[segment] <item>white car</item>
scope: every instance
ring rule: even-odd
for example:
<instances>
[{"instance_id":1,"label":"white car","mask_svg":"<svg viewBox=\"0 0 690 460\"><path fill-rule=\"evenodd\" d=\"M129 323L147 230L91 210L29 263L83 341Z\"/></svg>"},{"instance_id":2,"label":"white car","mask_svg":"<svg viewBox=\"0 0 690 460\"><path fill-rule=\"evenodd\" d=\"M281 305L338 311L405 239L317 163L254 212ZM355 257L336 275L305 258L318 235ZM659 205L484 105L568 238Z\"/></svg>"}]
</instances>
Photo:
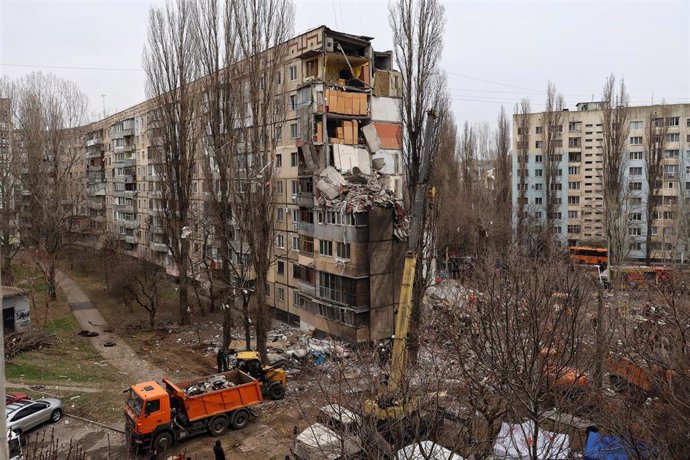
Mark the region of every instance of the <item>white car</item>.
<instances>
[{"instance_id":1,"label":"white car","mask_svg":"<svg viewBox=\"0 0 690 460\"><path fill-rule=\"evenodd\" d=\"M14 402L6 407L7 424L7 428L20 434L28 431L48 421L52 423L59 421L62 417L62 405L60 399L50 398L34 400L23 400Z\"/></svg>"}]
</instances>

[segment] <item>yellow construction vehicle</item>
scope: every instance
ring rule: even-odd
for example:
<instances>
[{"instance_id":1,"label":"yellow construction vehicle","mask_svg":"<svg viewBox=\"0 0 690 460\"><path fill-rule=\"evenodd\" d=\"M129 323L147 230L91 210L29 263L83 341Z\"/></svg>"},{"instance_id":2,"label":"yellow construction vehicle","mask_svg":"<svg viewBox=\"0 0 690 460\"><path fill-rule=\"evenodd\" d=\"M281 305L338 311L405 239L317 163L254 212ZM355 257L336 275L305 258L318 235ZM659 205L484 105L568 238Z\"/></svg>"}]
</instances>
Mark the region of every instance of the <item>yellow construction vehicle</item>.
<instances>
[{"instance_id":1,"label":"yellow construction vehicle","mask_svg":"<svg viewBox=\"0 0 690 460\"><path fill-rule=\"evenodd\" d=\"M260 354L256 351L238 351L230 350L230 354L236 356L236 368L250 375L261 382L263 393L267 395L274 400L282 399L285 395L287 383L286 373L281 366L282 361L277 362L267 366L261 364Z\"/></svg>"},{"instance_id":2,"label":"yellow construction vehicle","mask_svg":"<svg viewBox=\"0 0 690 460\"><path fill-rule=\"evenodd\" d=\"M409 397L407 389L407 366L408 362L407 343L412 305L412 300L416 267L418 244L424 229L424 213L428 204L434 197L434 189L429 187L430 163L432 144L436 123L436 114L430 110L427 115L424 150L421 159L417 187L411 211L409 236L400 293L400 301L397 312L395 329L393 340L391 361L389 373L378 390L376 399L365 401L364 414L377 420L380 426L391 426L406 427L419 430L421 418L418 400Z\"/></svg>"}]
</instances>

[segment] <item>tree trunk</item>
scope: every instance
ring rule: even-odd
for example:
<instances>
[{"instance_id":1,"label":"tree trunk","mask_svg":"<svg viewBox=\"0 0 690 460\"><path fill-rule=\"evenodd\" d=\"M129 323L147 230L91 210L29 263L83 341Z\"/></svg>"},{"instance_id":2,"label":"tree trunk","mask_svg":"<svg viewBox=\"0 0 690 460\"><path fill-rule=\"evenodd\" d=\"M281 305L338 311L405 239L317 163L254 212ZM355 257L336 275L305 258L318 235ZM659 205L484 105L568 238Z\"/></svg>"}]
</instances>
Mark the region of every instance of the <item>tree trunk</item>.
<instances>
[{"instance_id":1,"label":"tree trunk","mask_svg":"<svg viewBox=\"0 0 690 460\"><path fill-rule=\"evenodd\" d=\"M600 282L597 293L596 344L596 352L595 369L594 373L595 381L594 383L597 390L601 389L603 385L603 363L605 354L604 345L604 337L605 333L604 324L604 305L602 287Z\"/></svg>"},{"instance_id":2,"label":"tree trunk","mask_svg":"<svg viewBox=\"0 0 690 460\"><path fill-rule=\"evenodd\" d=\"M154 305L152 305L150 310L149 311L149 325L152 330L155 326L155 318L157 310L157 307Z\"/></svg>"},{"instance_id":3,"label":"tree trunk","mask_svg":"<svg viewBox=\"0 0 690 460\"><path fill-rule=\"evenodd\" d=\"M420 345L419 331L421 326L422 308L422 299L424 291L423 266L423 256L422 249L418 249L416 257L417 260L415 270L414 285L413 289L410 316L410 326L407 345L408 351L408 358L412 364L416 361Z\"/></svg>"},{"instance_id":4,"label":"tree trunk","mask_svg":"<svg viewBox=\"0 0 690 460\"><path fill-rule=\"evenodd\" d=\"M242 302L243 320L245 336L245 347L247 351L251 350L251 326L249 316L249 303L250 297L243 293L242 298Z\"/></svg>"},{"instance_id":5,"label":"tree trunk","mask_svg":"<svg viewBox=\"0 0 690 460\"><path fill-rule=\"evenodd\" d=\"M48 278L48 292L50 300L57 300L57 290L56 269L55 264L56 264L54 256L49 257Z\"/></svg>"},{"instance_id":6,"label":"tree trunk","mask_svg":"<svg viewBox=\"0 0 690 460\"><path fill-rule=\"evenodd\" d=\"M223 349L227 350L232 340L232 328L233 324L232 317L232 307L227 304L223 304L221 307L223 311ZM236 303L236 298L233 298L233 303Z\"/></svg>"},{"instance_id":7,"label":"tree trunk","mask_svg":"<svg viewBox=\"0 0 690 460\"><path fill-rule=\"evenodd\" d=\"M14 285L14 279L12 271L12 265L11 267L12 258L8 254L4 254L3 258L2 275L2 280L3 284L9 286Z\"/></svg>"},{"instance_id":8,"label":"tree trunk","mask_svg":"<svg viewBox=\"0 0 690 460\"><path fill-rule=\"evenodd\" d=\"M186 239L182 239L180 243L180 260L178 265L179 271L178 275L179 277L179 325L186 325L190 324L189 300L188 297L188 280L187 276L189 243Z\"/></svg>"},{"instance_id":9,"label":"tree trunk","mask_svg":"<svg viewBox=\"0 0 690 460\"><path fill-rule=\"evenodd\" d=\"M257 266L256 275L256 286L255 290L257 311L256 309L256 322L255 326L257 350L261 357L262 363L267 363L267 334L271 321L268 312L268 307L266 303L266 282L267 268Z\"/></svg>"}]
</instances>

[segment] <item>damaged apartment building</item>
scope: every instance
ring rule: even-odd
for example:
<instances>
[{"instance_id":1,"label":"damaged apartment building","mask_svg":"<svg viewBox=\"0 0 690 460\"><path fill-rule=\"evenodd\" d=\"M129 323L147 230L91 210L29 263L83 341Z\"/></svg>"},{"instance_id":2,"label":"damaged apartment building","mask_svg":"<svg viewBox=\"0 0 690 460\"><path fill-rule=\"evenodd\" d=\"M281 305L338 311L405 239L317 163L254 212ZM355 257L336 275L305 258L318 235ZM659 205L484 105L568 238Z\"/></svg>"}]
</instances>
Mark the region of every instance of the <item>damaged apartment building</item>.
<instances>
[{"instance_id":1,"label":"damaged apartment building","mask_svg":"<svg viewBox=\"0 0 690 460\"><path fill-rule=\"evenodd\" d=\"M268 302L279 319L300 324L303 329L356 342L368 342L391 336L394 328L394 314L404 258L405 219L402 207L402 167L399 112L401 89L400 73L392 70L392 52L374 52L371 38L340 33L321 26L288 40L288 51L278 82L288 110L283 124L275 126L278 143L275 164L275 262L270 270ZM89 229L83 239L95 246L111 245L115 240L126 254L164 266L170 276L179 276L170 254L160 216L161 202L160 127L156 127L155 103L146 101L80 128L75 140L82 148L85 203L83 214L89 218ZM206 253L208 270L219 270L222 263L213 242L208 253L199 249L204 243L196 232L191 233L191 251L197 268ZM203 210L208 194L198 167L192 197L194 210ZM203 285L211 274L197 269L187 274Z\"/></svg>"},{"instance_id":2,"label":"damaged apartment building","mask_svg":"<svg viewBox=\"0 0 690 460\"><path fill-rule=\"evenodd\" d=\"M273 296L270 300L280 318L291 321L299 320L301 327L358 342L377 340L391 335L404 253L400 241L404 236L404 213L400 205L402 198L401 126L399 120L400 74L392 70L392 54L373 51L371 38L340 33L321 26L299 37L289 51L294 63L288 66L288 77L299 81L288 95L291 119L287 121L294 144L283 148L279 180L276 224L279 231L276 242L279 258L270 277Z\"/></svg>"}]
</instances>

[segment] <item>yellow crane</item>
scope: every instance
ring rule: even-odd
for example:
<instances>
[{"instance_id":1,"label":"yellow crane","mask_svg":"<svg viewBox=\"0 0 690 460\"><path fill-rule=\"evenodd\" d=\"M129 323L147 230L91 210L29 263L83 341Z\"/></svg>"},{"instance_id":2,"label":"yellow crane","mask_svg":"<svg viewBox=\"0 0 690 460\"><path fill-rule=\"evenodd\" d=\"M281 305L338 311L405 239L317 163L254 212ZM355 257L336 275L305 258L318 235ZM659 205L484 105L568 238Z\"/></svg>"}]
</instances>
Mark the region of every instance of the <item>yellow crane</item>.
<instances>
[{"instance_id":1,"label":"yellow crane","mask_svg":"<svg viewBox=\"0 0 690 460\"><path fill-rule=\"evenodd\" d=\"M434 188L429 186L430 167L432 150L432 139L436 124L436 113L432 110L428 110L424 136L424 145L420 165L416 193L411 207L410 226L407 251L404 266L392 348L391 364L388 377L378 390L376 399L365 401L364 409L365 415L373 417L382 422L403 420L417 413L419 409L418 401L407 397L407 368L408 364L407 341L410 324L418 245L424 230L424 212L428 202L434 195Z\"/></svg>"}]
</instances>

